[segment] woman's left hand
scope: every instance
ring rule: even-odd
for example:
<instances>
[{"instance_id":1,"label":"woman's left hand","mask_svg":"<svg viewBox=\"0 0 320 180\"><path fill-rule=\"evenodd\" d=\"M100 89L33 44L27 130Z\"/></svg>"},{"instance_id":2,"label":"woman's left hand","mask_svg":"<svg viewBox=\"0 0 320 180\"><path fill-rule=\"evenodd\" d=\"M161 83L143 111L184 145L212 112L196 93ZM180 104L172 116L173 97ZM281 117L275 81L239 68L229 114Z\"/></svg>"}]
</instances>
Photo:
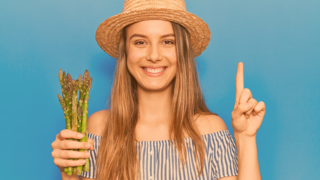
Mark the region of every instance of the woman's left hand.
<instances>
[{"instance_id":1,"label":"woman's left hand","mask_svg":"<svg viewBox=\"0 0 320 180\"><path fill-rule=\"evenodd\" d=\"M232 126L235 134L238 133L242 134L249 137L250 136L255 136L263 120L265 113L265 105L263 101L258 102L254 99L252 98L252 94L250 90L246 88L244 90L243 67L243 63L239 61L238 65L236 79L236 97L235 102L234 109L231 114L232 122Z\"/></svg>"}]
</instances>

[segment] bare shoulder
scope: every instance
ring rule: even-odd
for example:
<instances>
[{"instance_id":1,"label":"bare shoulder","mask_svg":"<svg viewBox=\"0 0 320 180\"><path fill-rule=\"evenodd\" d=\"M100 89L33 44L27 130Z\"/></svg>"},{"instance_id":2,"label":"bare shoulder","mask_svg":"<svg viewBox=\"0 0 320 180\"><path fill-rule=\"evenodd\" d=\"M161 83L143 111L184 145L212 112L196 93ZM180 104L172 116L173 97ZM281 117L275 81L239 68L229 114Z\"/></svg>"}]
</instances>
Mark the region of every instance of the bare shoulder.
<instances>
[{"instance_id":1,"label":"bare shoulder","mask_svg":"<svg viewBox=\"0 0 320 180\"><path fill-rule=\"evenodd\" d=\"M90 133L101 136L103 132L103 128L105 127L107 119L109 112L109 110L100 110L102 111L98 111L89 116L87 124L87 131Z\"/></svg>"},{"instance_id":2,"label":"bare shoulder","mask_svg":"<svg viewBox=\"0 0 320 180\"><path fill-rule=\"evenodd\" d=\"M208 134L220 131L227 130L228 130L226 125L223 119L217 115L213 114L208 114L210 115L204 114L202 114L197 118L196 123L198 126L199 130L201 134Z\"/></svg>"}]
</instances>

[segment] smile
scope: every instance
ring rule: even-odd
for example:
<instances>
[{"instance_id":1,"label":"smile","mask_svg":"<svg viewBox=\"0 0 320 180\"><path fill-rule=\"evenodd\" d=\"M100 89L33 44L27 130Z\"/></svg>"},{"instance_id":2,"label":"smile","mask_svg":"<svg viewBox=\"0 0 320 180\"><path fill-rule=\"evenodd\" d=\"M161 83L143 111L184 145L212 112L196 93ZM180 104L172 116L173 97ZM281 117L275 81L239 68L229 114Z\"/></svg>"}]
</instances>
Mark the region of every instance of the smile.
<instances>
[{"instance_id":1,"label":"smile","mask_svg":"<svg viewBox=\"0 0 320 180\"><path fill-rule=\"evenodd\" d=\"M150 76L158 76L162 75L167 68L168 67L149 68L151 67L141 67L146 74Z\"/></svg>"},{"instance_id":2,"label":"smile","mask_svg":"<svg viewBox=\"0 0 320 180\"><path fill-rule=\"evenodd\" d=\"M156 68L149 68L143 67L144 70L150 73L158 73L163 71L167 68L166 67Z\"/></svg>"}]
</instances>

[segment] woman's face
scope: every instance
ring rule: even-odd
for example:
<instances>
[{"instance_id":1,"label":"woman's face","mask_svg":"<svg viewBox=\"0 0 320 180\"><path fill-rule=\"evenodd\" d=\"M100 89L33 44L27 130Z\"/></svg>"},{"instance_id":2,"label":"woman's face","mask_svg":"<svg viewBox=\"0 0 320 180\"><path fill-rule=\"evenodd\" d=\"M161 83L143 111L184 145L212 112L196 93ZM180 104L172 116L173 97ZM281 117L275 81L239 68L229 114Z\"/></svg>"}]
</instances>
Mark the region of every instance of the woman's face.
<instances>
[{"instance_id":1,"label":"woman's face","mask_svg":"<svg viewBox=\"0 0 320 180\"><path fill-rule=\"evenodd\" d=\"M149 20L135 23L127 27L126 34L127 39L126 40L127 66L130 72L137 82L140 87L146 90L162 90L168 87L172 81L176 74L177 64L176 49L174 31L171 22L167 21L157 20Z\"/></svg>"}]
</instances>

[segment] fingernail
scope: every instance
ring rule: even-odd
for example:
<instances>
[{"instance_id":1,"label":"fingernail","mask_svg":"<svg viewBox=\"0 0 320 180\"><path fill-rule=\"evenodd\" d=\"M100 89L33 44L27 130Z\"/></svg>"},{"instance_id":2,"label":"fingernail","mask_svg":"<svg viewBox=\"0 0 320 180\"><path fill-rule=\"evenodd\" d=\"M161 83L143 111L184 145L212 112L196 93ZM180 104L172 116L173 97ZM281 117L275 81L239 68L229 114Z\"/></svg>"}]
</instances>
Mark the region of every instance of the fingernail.
<instances>
[{"instance_id":1,"label":"fingernail","mask_svg":"<svg viewBox=\"0 0 320 180\"><path fill-rule=\"evenodd\" d=\"M81 163L84 164L87 162L84 160L82 160Z\"/></svg>"},{"instance_id":2,"label":"fingernail","mask_svg":"<svg viewBox=\"0 0 320 180\"><path fill-rule=\"evenodd\" d=\"M87 152L84 154L88 157L91 155L89 154L91 153Z\"/></svg>"},{"instance_id":3,"label":"fingernail","mask_svg":"<svg viewBox=\"0 0 320 180\"><path fill-rule=\"evenodd\" d=\"M85 136L83 134L79 134L77 135L79 138L83 138Z\"/></svg>"},{"instance_id":4,"label":"fingernail","mask_svg":"<svg viewBox=\"0 0 320 180\"><path fill-rule=\"evenodd\" d=\"M86 145L86 148L90 148L91 146L88 142Z\"/></svg>"}]
</instances>

